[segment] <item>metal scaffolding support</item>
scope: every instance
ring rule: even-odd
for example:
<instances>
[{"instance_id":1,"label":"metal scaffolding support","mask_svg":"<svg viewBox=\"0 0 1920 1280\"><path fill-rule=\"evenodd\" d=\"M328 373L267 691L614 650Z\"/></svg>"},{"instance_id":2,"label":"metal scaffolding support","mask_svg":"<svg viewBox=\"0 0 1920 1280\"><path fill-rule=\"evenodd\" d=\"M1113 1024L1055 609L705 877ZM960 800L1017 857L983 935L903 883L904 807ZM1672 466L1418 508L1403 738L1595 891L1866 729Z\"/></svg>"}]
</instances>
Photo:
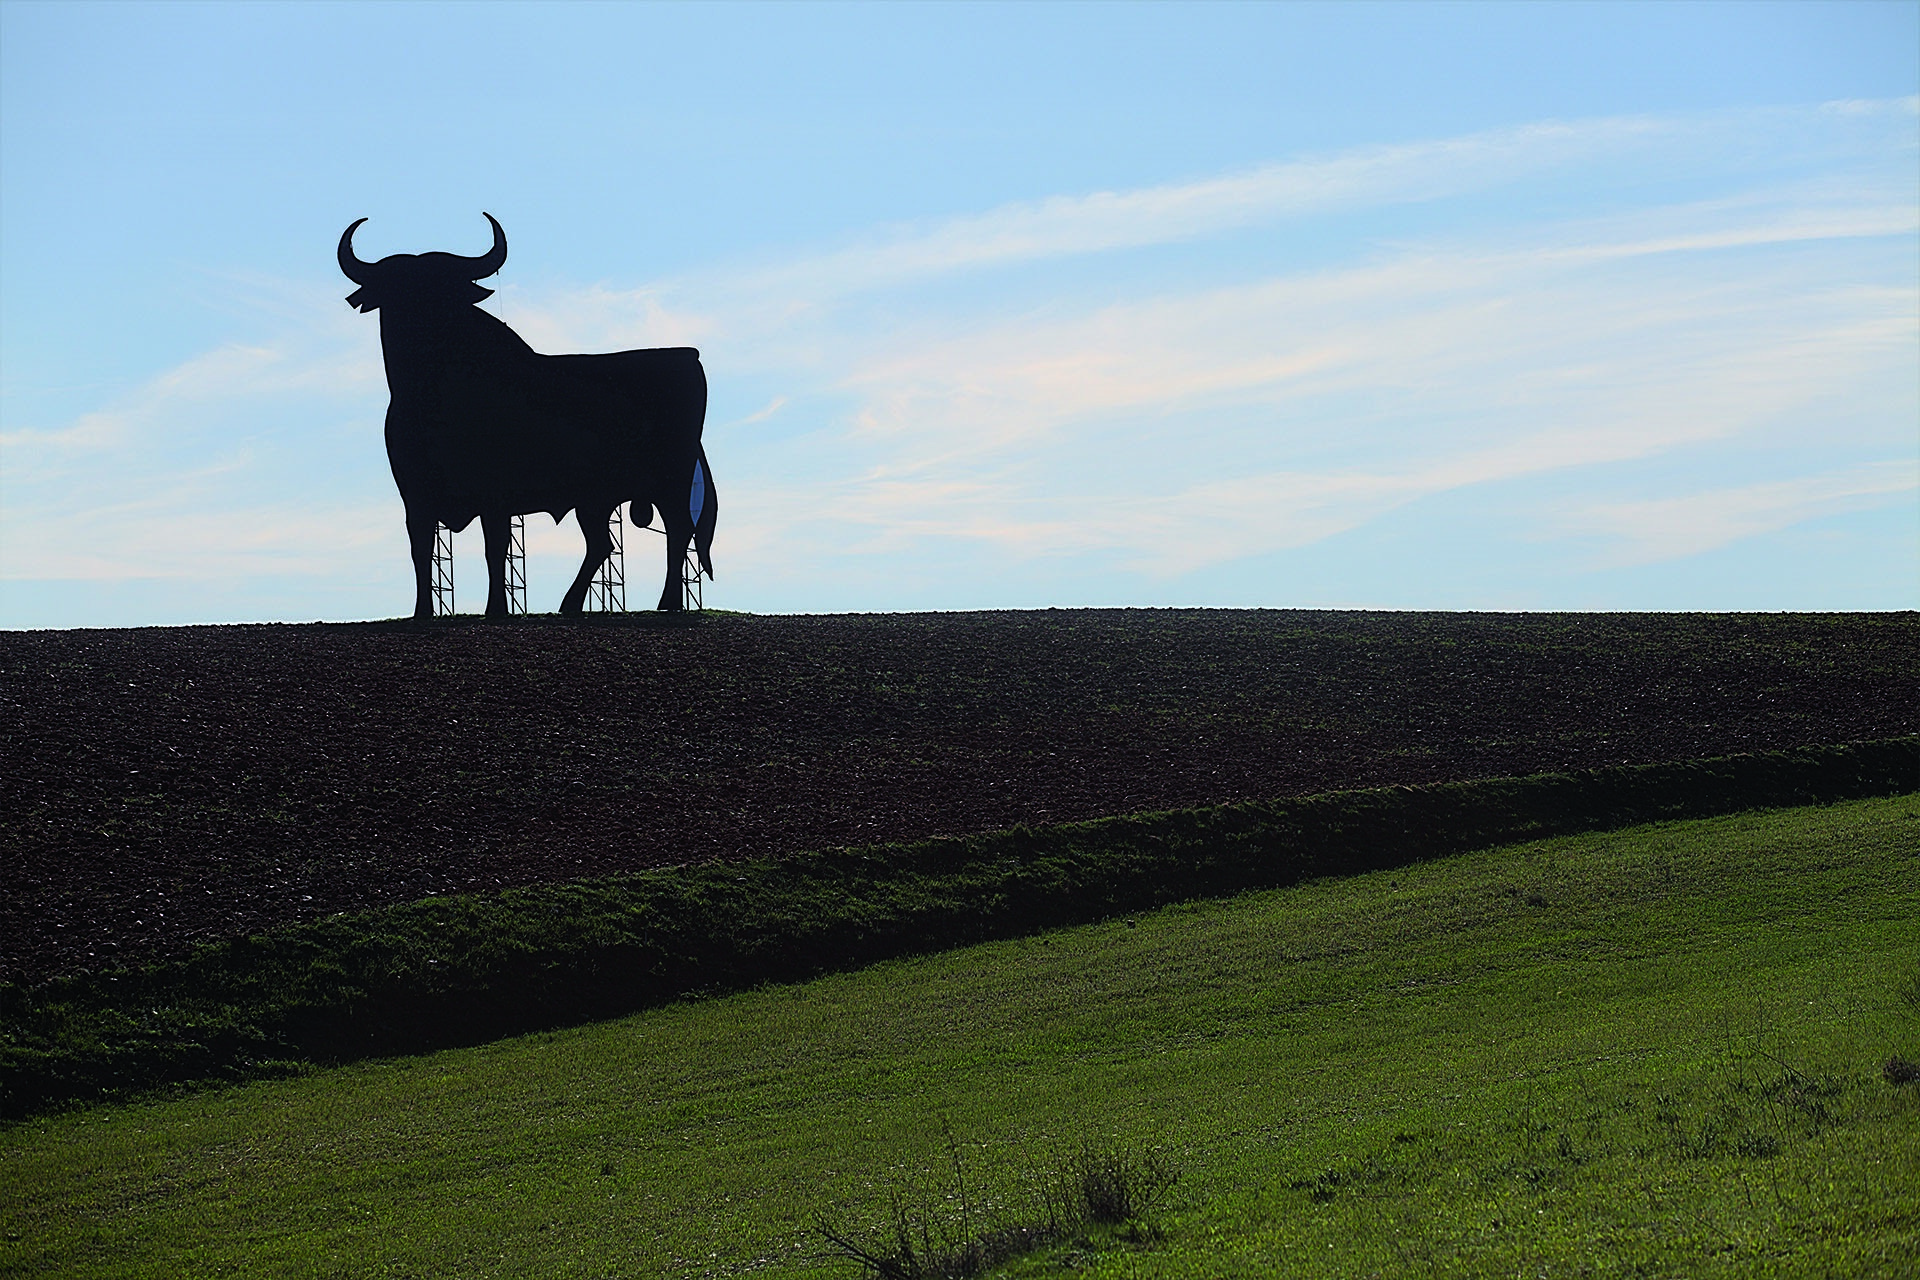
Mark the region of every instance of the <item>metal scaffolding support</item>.
<instances>
[{"instance_id":1,"label":"metal scaffolding support","mask_svg":"<svg viewBox=\"0 0 1920 1280\"><path fill-rule=\"evenodd\" d=\"M609 518L609 532L612 544L612 550L589 585L585 605L588 611L626 613L623 538L624 525L619 507L615 507Z\"/></svg>"},{"instance_id":2,"label":"metal scaffolding support","mask_svg":"<svg viewBox=\"0 0 1920 1280\"><path fill-rule=\"evenodd\" d=\"M432 600L434 617L452 616L455 608L453 566L452 532L443 525L436 524L435 528L432 561Z\"/></svg>"},{"instance_id":3,"label":"metal scaffolding support","mask_svg":"<svg viewBox=\"0 0 1920 1280\"><path fill-rule=\"evenodd\" d=\"M508 543L504 575L509 615L525 616L528 612L527 597L525 533L523 515L515 515L510 518Z\"/></svg>"},{"instance_id":4,"label":"metal scaffolding support","mask_svg":"<svg viewBox=\"0 0 1920 1280\"><path fill-rule=\"evenodd\" d=\"M690 611L699 611L703 609L702 574L696 550L690 545L682 563L683 608Z\"/></svg>"},{"instance_id":5,"label":"metal scaffolding support","mask_svg":"<svg viewBox=\"0 0 1920 1280\"><path fill-rule=\"evenodd\" d=\"M590 612L626 613L624 562L624 523L617 507L608 518L612 551L589 585L584 606ZM510 521L505 570L505 583L509 615L524 616L528 613L524 516L513 516ZM453 616L455 609L452 532L443 525L436 525L432 563L432 598L435 617ZM695 549L689 546L680 569L684 610L703 610L703 576Z\"/></svg>"},{"instance_id":6,"label":"metal scaffolding support","mask_svg":"<svg viewBox=\"0 0 1920 1280\"><path fill-rule=\"evenodd\" d=\"M624 565L624 526L617 508L610 517L609 531L613 549L594 579L590 580L584 607L589 612L626 612ZM690 545L680 568L683 608L692 611L703 610L703 576L695 549ZM638 526L648 532L664 534L662 530L650 526Z\"/></svg>"},{"instance_id":7,"label":"metal scaffolding support","mask_svg":"<svg viewBox=\"0 0 1920 1280\"><path fill-rule=\"evenodd\" d=\"M524 616L528 613L524 516L517 515L510 518L508 543L504 569L504 581L509 615ZM432 592L434 616L451 617L455 612L452 530L436 523L432 565Z\"/></svg>"}]
</instances>

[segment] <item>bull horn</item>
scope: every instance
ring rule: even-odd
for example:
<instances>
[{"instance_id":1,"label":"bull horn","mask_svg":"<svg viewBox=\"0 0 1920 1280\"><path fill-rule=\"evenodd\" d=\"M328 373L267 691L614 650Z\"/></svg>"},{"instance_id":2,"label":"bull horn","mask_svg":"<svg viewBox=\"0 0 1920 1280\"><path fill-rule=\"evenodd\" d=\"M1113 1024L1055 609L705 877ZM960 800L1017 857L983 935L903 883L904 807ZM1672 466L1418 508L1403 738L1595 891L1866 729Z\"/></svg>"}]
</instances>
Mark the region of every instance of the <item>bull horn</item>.
<instances>
[{"instance_id":1,"label":"bull horn","mask_svg":"<svg viewBox=\"0 0 1920 1280\"><path fill-rule=\"evenodd\" d=\"M355 230L367 220L363 217L352 223L344 232L340 240L337 253L339 265L343 273L354 283L364 285L368 283L368 273L372 265L358 259L352 248L351 243Z\"/></svg>"},{"instance_id":2,"label":"bull horn","mask_svg":"<svg viewBox=\"0 0 1920 1280\"><path fill-rule=\"evenodd\" d=\"M498 221L489 213L483 213L493 228L493 245L487 254L477 257L461 257L456 260L468 265L467 277L476 280L488 277L498 272L504 264L507 254L506 237Z\"/></svg>"}]
</instances>

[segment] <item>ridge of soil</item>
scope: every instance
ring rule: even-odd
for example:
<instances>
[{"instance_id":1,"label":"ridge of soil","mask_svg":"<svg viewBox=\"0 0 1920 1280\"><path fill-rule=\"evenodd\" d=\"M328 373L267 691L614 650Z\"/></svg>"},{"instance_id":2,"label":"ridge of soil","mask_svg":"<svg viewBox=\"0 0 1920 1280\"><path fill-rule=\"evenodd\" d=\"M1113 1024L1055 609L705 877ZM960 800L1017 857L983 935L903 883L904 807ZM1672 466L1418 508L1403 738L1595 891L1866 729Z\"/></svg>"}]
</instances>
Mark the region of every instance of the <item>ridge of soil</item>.
<instances>
[{"instance_id":1,"label":"ridge of soil","mask_svg":"<svg viewBox=\"0 0 1920 1280\"><path fill-rule=\"evenodd\" d=\"M1600 767L1897 736L1920 731L1920 615L1489 614L1207 610L1054 610L985 613L431 622L0 632L0 981L20 982L159 959L203 942L394 901L702 862L1351 788Z\"/></svg>"}]
</instances>

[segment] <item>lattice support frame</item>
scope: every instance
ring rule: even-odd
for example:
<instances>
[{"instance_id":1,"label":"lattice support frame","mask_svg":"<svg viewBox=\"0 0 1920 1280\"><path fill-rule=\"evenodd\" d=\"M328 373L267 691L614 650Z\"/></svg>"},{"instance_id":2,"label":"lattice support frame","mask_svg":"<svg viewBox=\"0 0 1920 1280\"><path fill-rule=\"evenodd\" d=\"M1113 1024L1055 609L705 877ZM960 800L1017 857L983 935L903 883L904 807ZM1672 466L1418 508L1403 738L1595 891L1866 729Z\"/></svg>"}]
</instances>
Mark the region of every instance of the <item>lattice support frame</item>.
<instances>
[{"instance_id":1,"label":"lattice support frame","mask_svg":"<svg viewBox=\"0 0 1920 1280\"><path fill-rule=\"evenodd\" d=\"M528 612L524 516L516 515L510 518L504 576L509 616L526 616ZM456 613L453 564L453 534L445 525L436 524L432 563L432 597L434 617L450 617Z\"/></svg>"},{"instance_id":2,"label":"lattice support frame","mask_svg":"<svg viewBox=\"0 0 1920 1280\"><path fill-rule=\"evenodd\" d=\"M524 515L515 515L510 518L508 542L504 573L508 612L510 616L526 616L528 612Z\"/></svg>"},{"instance_id":3,"label":"lattice support frame","mask_svg":"<svg viewBox=\"0 0 1920 1280\"><path fill-rule=\"evenodd\" d=\"M624 565L624 524L620 510L617 506L609 516L609 532L612 544L610 553L589 585L585 605L588 611L615 613L626 613Z\"/></svg>"},{"instance_id":4,"label":"lattice support frame","mask_svg":"<svg viewBox=\"0 0 1920 1280\"><path fill-rule=\"evenodd\" d=\"M445 525L436 524L433 545L431 587L433 611L435 617L451 617L455 610L452 533Z\"/></svg>"},{"instance_id":5,"label":"lattice support frame","mask_svg":"<svg viewBox=\"0 0 1920 1280\"><path fill-rule=\"evenodd\" d=\"M699 611L703 609L703 574L695 548L690 545L684 559L682 567L683 608L689 611Z\"/></svg>"}]
</instances>

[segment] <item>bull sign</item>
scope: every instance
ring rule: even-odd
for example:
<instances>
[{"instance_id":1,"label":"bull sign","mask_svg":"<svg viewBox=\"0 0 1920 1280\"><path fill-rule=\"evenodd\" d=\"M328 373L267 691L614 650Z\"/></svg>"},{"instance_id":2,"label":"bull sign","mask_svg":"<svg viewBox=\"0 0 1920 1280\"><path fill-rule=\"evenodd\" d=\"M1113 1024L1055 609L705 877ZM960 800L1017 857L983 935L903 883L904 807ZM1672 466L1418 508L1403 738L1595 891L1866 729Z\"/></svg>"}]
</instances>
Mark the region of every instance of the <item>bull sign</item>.
<instances>
[{"instance_id":1,"label":"bull sign","mask_svg":"<svg viewBox=\"0 0 1920 1280\"><path fill-rule=\"evenodd\" d=\"M339 266L358 287L346 300L364 313L378 309L390 402L385 421L386 452L403 501L416 582L415 619L432 617L431 566L436 524L459 532L478 517L484 533L489 577L488 618L507 616L505 568L511 517L545 511L557 521L575 511L587 545L582 567L559 605L563 615L581 612L590 581L612 550L608 518L624 502L636 526L648 526L657 506L666 532L667 574L659 609L681 609L679 571L691 541L708 577L718 501L701 440L708 389L697 349L681 347L589 355L540 355L500 320L474 305L493 293L476 282L500 271L508 251L502 226L489 213L494 246L479 258L442 253L396 254L368 264L355 256L351 239L364 218L348 226L337 247Z\"/></svg>"}]
</instances>

